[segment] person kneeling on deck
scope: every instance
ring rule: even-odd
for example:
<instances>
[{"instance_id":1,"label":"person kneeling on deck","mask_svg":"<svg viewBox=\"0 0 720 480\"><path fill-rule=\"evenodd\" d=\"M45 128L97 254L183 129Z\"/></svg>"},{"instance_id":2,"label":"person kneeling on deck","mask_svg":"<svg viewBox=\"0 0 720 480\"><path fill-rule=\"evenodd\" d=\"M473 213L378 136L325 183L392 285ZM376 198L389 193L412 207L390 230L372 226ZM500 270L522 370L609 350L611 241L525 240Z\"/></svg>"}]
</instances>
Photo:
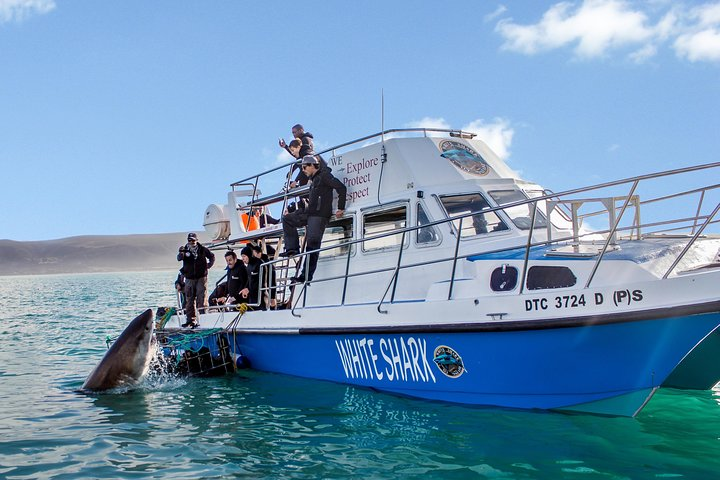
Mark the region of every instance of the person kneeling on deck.
<instances>
[{"instance_id":1,"label":"person kneeling on deck","mask_svg":"<svg viewBox=\"0 0 720 480\"><path fill-rule=\"evenodd\" d=\"M215 260L215 256L210 250L199 243L195 233L189 233L187 238L188 243L180 248L176 259L183 262L183 266L180 271L185 276L185 314L187 318L187 322L181 326L194 328L198 326L197 319L197 310L208 306L207 295L208 269L212 267Z\"/></svg>"},{"instance_id":2,"label":"person kneeling on deck","mask_svg":"<svg viewBox=\"0 0 720 480\"><path fill-rule=\"evenodd\" d=\"M337 219L343 216L346 203L346 188L344 184L332 175L328 169L323 168L316 156L304 156L302 163L303 172L309 177L311 183L308 204L303 210L298 210L284 215L282 219L285 245L286 251L279 255L287 257L292 256L299 252L299 238L297 229L306 225L306 251L316 250L321 247L322 236L332 214L333 198L333 189L338 193L338 207L335 214ZM315 253L307 257L302 275L291 279L296 282L311 281L316 268L319 254Z\"/></svg>"}]
</instances>

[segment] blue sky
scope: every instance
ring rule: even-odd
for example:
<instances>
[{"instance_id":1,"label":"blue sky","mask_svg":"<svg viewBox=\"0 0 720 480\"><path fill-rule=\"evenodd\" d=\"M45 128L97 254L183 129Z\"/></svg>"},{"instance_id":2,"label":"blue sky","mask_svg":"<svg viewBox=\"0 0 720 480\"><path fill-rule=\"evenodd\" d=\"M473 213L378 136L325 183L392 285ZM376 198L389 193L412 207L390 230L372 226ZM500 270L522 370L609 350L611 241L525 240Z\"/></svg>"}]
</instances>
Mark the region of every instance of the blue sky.
<instances>
[{"instance_id":1,"label":"blue sky","mask_svg":"<svg viewBox=\"0 0 720 480\"><path fill-rule=\"evenodd\" d=\"M381 94L384 90L386 129L424 125L475 130L522 175L556 191L663 169L720 161L720 1L703 2L594 0L562 2L398 1L321 2L0 0L0 239L40 240L88 234L161 233L202 229L202 217L206 204L225 201L228 184L286 160L277 145L277 137L291 138L290 127L298 121L314 134L319 147L326 147L381 130Z\"/></svg>"}]
</instances>

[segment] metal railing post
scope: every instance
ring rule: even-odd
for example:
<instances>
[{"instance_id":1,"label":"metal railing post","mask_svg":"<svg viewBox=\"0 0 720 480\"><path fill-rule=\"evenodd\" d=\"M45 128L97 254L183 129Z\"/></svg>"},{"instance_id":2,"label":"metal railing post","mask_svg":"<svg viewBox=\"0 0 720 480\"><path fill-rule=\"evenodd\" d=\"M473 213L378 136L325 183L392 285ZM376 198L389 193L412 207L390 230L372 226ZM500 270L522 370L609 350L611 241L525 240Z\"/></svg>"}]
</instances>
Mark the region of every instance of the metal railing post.
<instances>
[{"instance_id":1,"label":"metal railing post","mask_svg":"<svg viewBox=\"0 0 720 480\"><path fill-rule=\"evenodd\" d=\"M703 224L693 236L689 242L682 251L662 278L666 279L675 267L679 264L682 259L692 246L697 239L702 233L709 224L720 209L720 203L719 203Z\"/></svg>"},{"instance_id":2,"label":"metal railing post","mask_svg":"<svg viewBox=\"0 0 720 480\"><path fill-rule=\"evenodd\" d=\"M456 270L457 262L457 255L458 257L460 239L462 235L462 224L465 217L461 217L457 231L457 236L453 258L452 270L451 275L449 288L448 295L448 300L451 300L453 291L455 274Z\"/></svg>"},{"instance_id":3,"label":"metal railing post","mask_svg":"<svg viewBox=\"0 0 720 480\"><path fill-rule=\"evenodd\" d=\"M697 220L700 215L700 213L704 199L705 194L706 190L703 190L701 193L696 212L695 218L691 232L693 235L695 232L695 230L697 226Z\"/></svg>"},{"instance_id":4,"label":"metal railing post","mask_svg":"<svg viewBox=\"0 0 720 480\"><path fill-rule=\"evenodd\" d=\"M346 293L348 281L349 269L350 262L352 249L352 243L348 247L348 252L345 271L343 287L341 302L341 306L345 304L346 297Z\"/></svg>"},{"instance_id":5,"label":"metal railing post","mask_svg":"<svg viewBox=\"0 0 720 480\"><path fill-rule=\"evenodd\" d=\"M532 209L531 222L527 240L526 244L524 260L522 273L521 277L520 286L518 294L521 295L524 291L525 282L529 260L529 256L532 242L532 239L536 217L537 207L537 201L532 204ZM575 233L573 231L573 236Z\"/></svg>"},{"instance_id":6,"label":"metal railing post","mask_svg":"<svg viewBox=\"0 0 720 480\"><path fill-rule=\"evenodd\" d=\"M619 224L632 197L639 183L639 180L635 180L629 193L626 198L622 208L613 225L609 233L601 251L596 261L585 285L585 289L589 288L590 284L609 245L614 237Z\"/></svg>"},{"instance_id":7,"label":"metal railing post","mask_svg":"<svg viewBox=\"0 0 720 480\"><path fill-rule=\"evenodd\" d=\"M394 302L396 290L399 274L400 269L405 237L406 233L404 230L401 237L400 249L398 255L398 259L396 267L396 272L393 284L393 289L392 291L390 303Z\"/></svg>"}]
</instances>

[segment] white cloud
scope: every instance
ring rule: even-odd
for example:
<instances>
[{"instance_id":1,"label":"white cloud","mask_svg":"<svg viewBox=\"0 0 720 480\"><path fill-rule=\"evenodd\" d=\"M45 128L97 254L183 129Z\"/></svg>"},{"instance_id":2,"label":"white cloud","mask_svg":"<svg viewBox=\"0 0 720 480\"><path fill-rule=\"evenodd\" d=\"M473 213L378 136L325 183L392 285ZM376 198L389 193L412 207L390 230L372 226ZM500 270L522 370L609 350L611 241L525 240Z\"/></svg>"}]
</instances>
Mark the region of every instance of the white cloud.
<instances>
[{"instance_id":1,"label":"white cloud","mask_svg":"<svg viewBox=\"0 0 720 480\"><path fill-rule=\"evenodd\" d=\"M483 22L487 23L492 21L494 20L503 14L507 11L507 7L501 4L496 9L496 10L491 13L484 16L483 18Z\"/></svg>"},{"instance_id":2,"label":"white cloud","mask_svg":"<svg viewBox=\"0 0 720 480\"><path fill-rule=\"evenodd\" d=\"M555 4L543 16L539 23L532 25L520 25L508 20L501 20L495 29L505 38L504 49L528 54L532 54L574 44L576 56L587 58L601 56L609 49L629 45L638 45L651 39L654 34L653 28L648 26L648 17L642 12L633 10L623 0L585 0L579 8L572 10L573 4L566 2Z\"/></svg>"},{"instance_id":3,"label":"white cloud","mask_svg":"<svg viewBox=\"0 0 720 480\"><path fill-rule=\"evenodd\" d=\"M720 62L720 3L702 5L691 10L688 14L689 23L684 32L678 36L673 45L677 55L681 58L685 58L692 62L701 61Z\"/></svg>"},{"instance_id":4,"label":"white cloud","mask_svg":"<svg viewBox=\"0 0 720 480\"><path fill-rule=\"evenodd\" d=\"M462 127L462 130L477 134L479 139L485 142L503 161L509 157L514 131L508 120L501 118L495 118L492 122L488 123L481 119L477 119Z\"/></svg>"},{"instance_id":5,"label":"white cloud","mask_svg":"<svg viewBox=\"0 0 720 480\"><path fill-rule=\"evenodd\" d=\"M631 61L639 63L657 55L660 44L670 41L678 57L694 61L720 61L720 2L716 1L690 8L671 2L631 2L627 0L584 0L580 3L562 2L552 5L537 23L524 25L514 22L512 18L501 19L494 30L504 38L503 49L529 55L533 55L557 49L571 47L578 58L589 59L606 56L620 50Z\"/></svg>"},{"instance_id":6,"label":"white cloud","mask_svg":"<svg viewBox=\"0 0 720 480\"><path fill-rule=\"evenodd\" d=\"M514 130L511 126L508 120L501 118L496 118L491 122L486 122L482 119L477 119L472 121L461 128L461 130L477 134L479 139L483 141L502 159L507 159L510 154L510 148L514 134ZM453 128L443 117L425 117L418 121L413 121L406 124L405 128L432 128L449 130ZM433 132L428 132L429 137L433 135Z\"/></svg>"},{"instance_id":7,"label":"white cloud","mask_svg":"<svg viewBox=\"0 0 720 480\"><path fill-rule=\"evenodd\" d=\"M684 57L692 62L701 61L720 61L720 32L716 29L708 29L695 33L682 35L678 37L674 45L675 49L679 57Z\"/></svg>"},{"instance_id":8,"label":"white cloud","mask_svg":"<svg viewBox=\"0 0 720 480\"><path fill-rule=\"evenodd\" d=\"M0 24L12 21L21 21L30 16L37 14L45 14L53 10L56 6L54 0L0 0Z\"/></svg>"},{"instance_id":9,"label":"white cloud","mask_svg":"<svg viewBox=\"0 0 720 480\"><path fill-rule=\"evenodd\" d=\"M450 125L446 122L444 118L439 118L425 117L420 120L410 122L406 124L406 128L424 128L447 129L451 129Z\"/></svg>"},{"instance_id":10,"label":"white cloud","mask_svg":"<svg viewBox=\"0 0 720 480\"><path fill-rule=\"evenodd\" d=\"M635 63L643 63L648 59L654 57L657 53L657 47L654 45L648 44L633 52L629 54L628 58Z\"/></svg>"}]
</instances>

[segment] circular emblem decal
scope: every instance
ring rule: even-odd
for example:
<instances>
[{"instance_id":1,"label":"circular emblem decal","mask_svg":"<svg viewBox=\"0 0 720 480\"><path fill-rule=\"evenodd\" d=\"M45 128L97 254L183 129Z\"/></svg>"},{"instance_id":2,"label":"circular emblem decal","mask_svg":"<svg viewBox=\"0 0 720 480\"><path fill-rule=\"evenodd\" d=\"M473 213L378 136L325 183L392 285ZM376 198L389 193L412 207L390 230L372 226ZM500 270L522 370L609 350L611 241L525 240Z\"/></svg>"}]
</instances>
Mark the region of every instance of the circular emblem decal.
<instances>
[{"instance_id":1,"label":"circular emblem decal","mask_svg":"<svg viewBox=\"0 0 720 480\"><path fill-rule=\"evenodd\" d=\"M441 156L448 159L454 165L458 168L466 172L477 175L483 176L488 174L490 169L485 160L472 147L460 142L449 140L444 140L438 145L442 152Z\"/></svg>"},{"instance_id":2,"label":"circular emblem decal","mask_svg":"<svg viewBox=\"0 0 720 480\"><path fill-rule=\"evenodd\" d=\"M462 359L458 353L448 346L440 345L434 351L434 357L433 359L441 372L445 375L451 378L456 378L462 375L466 371Z\"/></svg>"}]
</instances>

